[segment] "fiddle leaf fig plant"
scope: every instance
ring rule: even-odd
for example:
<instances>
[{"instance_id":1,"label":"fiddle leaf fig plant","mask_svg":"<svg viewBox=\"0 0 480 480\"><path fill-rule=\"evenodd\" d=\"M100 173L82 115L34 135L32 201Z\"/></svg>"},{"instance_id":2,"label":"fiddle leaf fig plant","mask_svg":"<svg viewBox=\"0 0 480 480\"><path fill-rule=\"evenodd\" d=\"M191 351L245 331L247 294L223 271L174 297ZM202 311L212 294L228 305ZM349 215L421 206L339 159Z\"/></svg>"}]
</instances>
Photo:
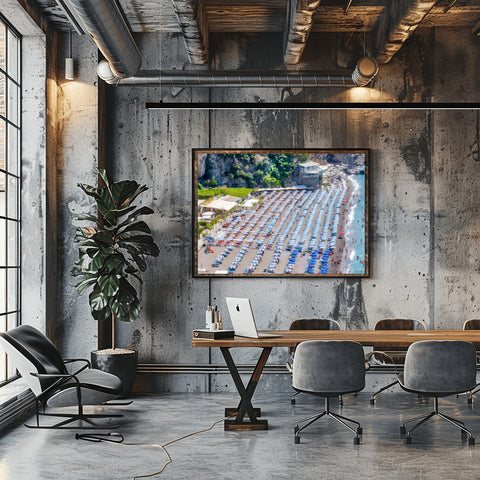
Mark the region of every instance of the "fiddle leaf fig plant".
<instances>
[{"instance_id":1,"label":"fiddle leaf fig plant","mask_svg":"<svg viewBox=\"0 0 480 480\"><path fill-rule=\"evenodd\" d=\"M133 278L142 283L141 273L147 269L147 256L158 256L159 249L152 237L150 228L145 221L139 218L155 213L148 206L138 207L132 204L138 196L149 188L131 180L112 182L105 169L95 169L106 185L98 187L84 184L78 184L85 194L95 199L98 211L98 217L91 215L80 215L76 219L93 222L93 226L77 227L75 241L79 243L79 258L72 270L71 275L82 278L75 286L80 293L90 288L89 301L92 316L99 321L112 321L112 348L115 348L114 334L115 319L130 322L135 320L139 317L140 303L136 289L132 283Z\"/></svg>"}]
</instances>

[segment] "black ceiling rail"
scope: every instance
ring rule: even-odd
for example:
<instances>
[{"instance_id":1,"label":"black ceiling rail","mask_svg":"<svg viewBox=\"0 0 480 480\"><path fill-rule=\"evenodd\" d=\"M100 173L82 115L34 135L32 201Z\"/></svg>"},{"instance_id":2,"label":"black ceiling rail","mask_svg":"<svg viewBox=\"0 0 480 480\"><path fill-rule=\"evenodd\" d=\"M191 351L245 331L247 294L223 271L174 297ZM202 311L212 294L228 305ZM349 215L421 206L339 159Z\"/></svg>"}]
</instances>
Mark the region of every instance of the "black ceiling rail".
<instances>
[{"instance_id":1,"label":"black ceiling rail","mask_svg":"<svg viewBox=\"0 0 480 480\"><path fill-rule=\"evenodd\" d=\"M386 102L361 102L347 103L343 102L321 103L317 102L305 103L243 102L233 102L229 103L213 102L199 102L195 103L185 102L164 102L146 102L146 109L177 110L480 110L480 102L436 102L428 103L410 102L406 103Z\"/></svg>"}]
</instances>

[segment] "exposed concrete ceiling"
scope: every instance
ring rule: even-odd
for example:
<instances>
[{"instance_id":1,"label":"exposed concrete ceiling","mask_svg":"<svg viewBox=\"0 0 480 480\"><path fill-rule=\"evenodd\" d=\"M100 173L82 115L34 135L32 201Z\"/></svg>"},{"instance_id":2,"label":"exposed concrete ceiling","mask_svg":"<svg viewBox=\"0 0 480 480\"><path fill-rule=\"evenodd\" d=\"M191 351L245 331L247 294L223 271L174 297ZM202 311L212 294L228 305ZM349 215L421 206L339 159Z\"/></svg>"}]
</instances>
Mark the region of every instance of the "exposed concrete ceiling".
<instances>
[{"instance_id":1,"label":"exposed concrete ceiling","mask_svg":"<svg viewBox=\"0 0 480 480\"><path fill-rule=\"evenodd\" d=\"M287 64L298 63L310 32L348 33L355 32L372 32L375 56L379 63L387 63L416 29L420 27L473 27L480 19L480 0L192 0L118 0L120 5L133 32L182 32L190 61L196 64L206 63L208 56L208 32L242 32L246 33L285 32L284 57ZM55 0L29 0L38 4L51 24L60 30L67 30L71 27Z\"/></svg>"},{"instance_id":2,"label":"exposed concrete ceiling","mask_svg":"<svg viewBox=\"0 0 480 480\"><path fill-rule=\"evenodd\" d=\"M282 32L284 29L288 0L207 0L205 7L210 32ZM344 9L350 2L346 0L323 0L318 7L313 19L312 32L340 32L371 31L377 19L385 7L402 0L353 0L346 14ZM133 32L181 32L171 0L119 0ZM446 26L453 27L473 27L480 18L480 0L459 0L444 14L445 9L452 0L439 0L421 22L422 27ZM54 0L35 0L59 30L68 30L68 23Z\"/></svg>"}]
</instances>

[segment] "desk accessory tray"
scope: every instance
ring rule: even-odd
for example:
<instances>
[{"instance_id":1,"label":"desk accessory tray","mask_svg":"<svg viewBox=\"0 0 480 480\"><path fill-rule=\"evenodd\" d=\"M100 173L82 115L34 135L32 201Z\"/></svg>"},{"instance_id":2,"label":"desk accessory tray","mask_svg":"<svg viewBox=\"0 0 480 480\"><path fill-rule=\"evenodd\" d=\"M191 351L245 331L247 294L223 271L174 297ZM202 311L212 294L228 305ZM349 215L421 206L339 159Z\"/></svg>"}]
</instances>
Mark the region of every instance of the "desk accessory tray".
<instances>
[{"instance_id":1,"label":"desk accessory tray","mask_svg":"<svg viewBox=\"0 0 480 480\"><path fill-rule=\"evenodd\" d=\"M193 337L196 338L217 339L234 338L235 333L234 330L218 330L212 331L205 329L198 329L193 331Z\"/></svg>"}]
</instances>

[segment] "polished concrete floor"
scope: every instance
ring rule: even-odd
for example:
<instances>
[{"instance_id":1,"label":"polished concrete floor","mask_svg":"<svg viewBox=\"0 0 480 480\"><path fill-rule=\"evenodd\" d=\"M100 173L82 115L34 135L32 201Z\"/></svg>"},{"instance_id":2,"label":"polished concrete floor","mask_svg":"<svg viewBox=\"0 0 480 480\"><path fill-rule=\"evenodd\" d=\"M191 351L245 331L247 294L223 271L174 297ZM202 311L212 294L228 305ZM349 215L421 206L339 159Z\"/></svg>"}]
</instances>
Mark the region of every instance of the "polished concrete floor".
<instances>
[{"instance_id":1,"label":"polished concrete floor","mask_svg":"<svg viewBox=\"0 0 480 480\"><path fill-rule=\"evenodd\" d=\"M331 479L374 478L411 480L480 478L480 398L472 406L468 406L465 397L440 399L440 409L453 416L461 417L477 437L478 446L469 446L463 442L460 431L438 419L429 422L414 432L413 444L405 445L399 432L399 425L407 418L429 412L432 401L399 391L379 396L375 407L370 406L367 393L347 397L341 413L358 419L364 428L360 446L354 446L352 434L331 419L323 419L304 430L299 446L293 443L293 427L297 421L323 408L323 399L305 395L298 397L296 406L290 406L290 394L261 394L254 396L254 405L262 408L262 416L269 419L269 431L224 432L222 422L211 430L173 443L166 447L173 461L159 474L149 478L210 480L215 479ZM131 406L108 408L126 414L118 431L123 434L127 443L140 445L97 443L75 439L76 430L29 430L22 425L11 430L0 438L0 480L114 480L129 479L159 471L169 458L159 446L192 432L206 428L223 417L223 407L235 405L237 398L234 394L159 394L136 396ZM339 408L334 401L333 410Z\"/></svg>"}]
</instances>

